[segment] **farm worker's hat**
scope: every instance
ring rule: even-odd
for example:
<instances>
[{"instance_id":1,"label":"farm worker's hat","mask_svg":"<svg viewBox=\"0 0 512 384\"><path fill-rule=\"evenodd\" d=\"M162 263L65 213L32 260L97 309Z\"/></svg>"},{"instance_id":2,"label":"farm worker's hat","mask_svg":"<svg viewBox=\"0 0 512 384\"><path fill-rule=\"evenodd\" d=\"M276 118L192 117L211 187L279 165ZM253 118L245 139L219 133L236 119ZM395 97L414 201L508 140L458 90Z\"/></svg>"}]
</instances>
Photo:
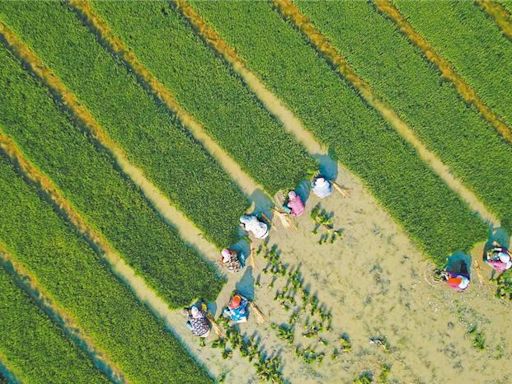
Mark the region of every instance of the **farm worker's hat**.
<instances>
[{"instance_id":1,"label":"farm worker's hat","mask_svg":"<svg viewBox=\"0 0 512 384\"><path fill-rule=\"evenodd\" d=\"M294 191L290 191L288 194L288 196L290 199L294 199L296 197L296 193Z\"/></svg>"},{"instance_id":2,"label":"farm worker's hat","mask_svg":"<svg viewBox=\"0 0 512 384\"><path fill-rule=\"evenodd\" d=\"M452 277L447 280L448 284L453 288L458 288L461 282L462 282L462 278L458 277Z\"/></svg>"},{"instance_id":3,"label":"farm worker's hat","mask_svg":"<svg viewBox=\"0 0 512 384\"><path fill-rule=\"evenodd\" d=\"M235 309L239 307L241 302L241 298L240 295L234 295L230 301L229 306L230 309Z\"/></svg>"}]
</instances>

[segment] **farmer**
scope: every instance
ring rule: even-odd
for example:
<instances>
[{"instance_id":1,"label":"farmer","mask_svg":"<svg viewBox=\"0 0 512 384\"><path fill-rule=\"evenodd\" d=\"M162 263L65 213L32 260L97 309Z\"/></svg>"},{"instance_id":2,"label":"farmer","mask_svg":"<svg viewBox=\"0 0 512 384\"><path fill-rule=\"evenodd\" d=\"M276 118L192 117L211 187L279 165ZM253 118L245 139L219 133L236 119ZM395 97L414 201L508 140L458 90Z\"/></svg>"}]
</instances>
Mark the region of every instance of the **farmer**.
<instances>
[{"instance_id":1,"label":"farmer","mask_svg":"<svg viewBox=\"0 0 512 384\"><path fill-rule=\"evenodd\" d=\"M332 183L328 180L325 178L319 175L319 176L315 177L312 182L312 192L317 196L320 198L324 198L328 196L332 193L333 189Z\"/></svg>"},{"instance_id":2,"label":"farmer","mask_svg":"<svg viewBox=\"0 0 512 384\"><path fill-rule=\"evenodd\" d=\"M460 292L464 291L469 286L470 280L470 275L468 267L471 265L470 257L466 255L462 252L457 252L448 258L447 268L443 272L441 276L448 284L452 288L457 291Z\"/></svg>"},{"instance_id":3,"label":"farmer","mask_svg":"<svg viewBox=\"0 0 512 384\"><path fill-rule=\"evenodd\" d=\"M506 248L502 246L496 241L494 241L491 248L485 253L485 261L496 271L501 273L511 268L512 266L512 255L510 251Z\"/></svg>"},{"instance_id":4,"label":"farmer","mask_svg":"<svg viewBox=\"0 0 512 384\"><path fill-rule=\"evenodd\" d=\"M284 205L284 210L292 216L296 217L301 216L304 212L304 204L301 198L294 191L290 191L288 194L288 200Z\"/></svg>"},{"instance_id":5,"label":"farmer","mask_svg":"<svg viewBox=\"0 0 512 384\"><path fill-rule=\"evenodd\" d=\"M269 233L269 228L267 224L261 221L254 215L243 215L240 219L241 226L243 227L245 231L252 233L257 239L263 239L267 237Z\"/></svg>"},{"instance_id":6,"label":"farmer","mask_svg":"<svg viewBox=\"0 0 512 384\"><path fill-rule=\"evenodd\" d=\"M205 312L197 305L194 305L189 308L184 308L184 313L187 317L187 321L186 325L189 330L191 330L192 334L196 336L205 338L209 336L211 326Z\"/></svg>"},{"instance_id":7,"label":"farmer","mask_svg":"<svg viewBox=\"0 0 512 384\"><path fill-rule=\"evenodd\" d=\"M226 268L230 272L234 273L240 271L243 266L241 259L244 255L240 252L240 258L238 253L234 250L226 248L221 251L221 259L222 263Z\"/></svg>"},{"instance_id":8,"label":"farmer","mask_svg":"<svg viewBox=\"0 0 512 384\"><path fill-rule=\"evenodd\" d=\"M237 293L235 293L231 298L227 307L223 310L223 315L228 318L235 323L242 323L247 321L249 315L248 311L250 303L248 299Z\"/></svg>"}]
</instances>

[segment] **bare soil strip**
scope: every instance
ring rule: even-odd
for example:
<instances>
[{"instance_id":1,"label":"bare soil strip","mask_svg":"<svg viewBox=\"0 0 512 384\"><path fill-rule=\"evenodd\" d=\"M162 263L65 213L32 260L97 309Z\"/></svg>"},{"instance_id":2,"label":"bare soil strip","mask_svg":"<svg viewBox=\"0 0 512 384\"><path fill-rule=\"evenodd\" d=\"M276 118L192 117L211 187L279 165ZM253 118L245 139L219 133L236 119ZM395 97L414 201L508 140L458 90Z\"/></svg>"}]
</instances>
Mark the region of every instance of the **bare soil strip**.
<instances>
[{"instance_id":1,"label":"bare soil strip","mask_svg":"<svg viewBox=\"0 0 512 384\"><path fill-rule=\"evenodd\" d=\"M86 107L82 105L76 97L56 75L48 68L44 64L39 57L28 48L7 26L0 22L0 35L14 54L19 57L44 84L49 87L54 95L86 129L88 134L92 136L100 146L110 153L122 172L142 191L145 197L166 222L177 229L181 237L209 259L214 259L217 254L216 247L204 239L200 231L192 221L174 207L171 202L145 175L143 170L131 163L122 149L104 130Z\"/></svg>"},{"instance_id":2,"label":"bare soil strip","mask_svg":"<svg viewBox=\"0 0 512 384\"><path fill-rule=\"evenodd\" d=\"M60 212L65 219L70 222L98 253L102 257L108 262L113 273L130 288L140 302L144 303L156 317L163 321L168 331L172 333L177 339L183 343L182 337L175 332L175 328L183 321L175 311L171 310L166 302L162 299L158 295L122 258L118 252L108 242L101 233L97 232L86 222L69 202L64 198L62 193L53 183L50 179L24 158L22 153L11 139L0 133L0 148L16 165L27 181L34 184L53 204L56 210Z\"/></svg>"},{"instance_id":3,"label":"bare soil strip","mask_svg":"<svg viewBox=\"0 0 512 384\"><path fill-rule=\"evenodd\" d=\"M190 23L202 39L232 66L233 70L240 76L248 87L258 98L264 106L284 127L289 133L293 134L300 143L305 146L308 151L313 154L317 154L323 151L322 146L317 142L312 133L305 129L302 123L285 105L283 101L266 88L262 81L252 72L246 68L241 58L236 54L235 50L224 41L213 28L208 25L186 0L172 0L176 7Z\"/></svg>"},{"instance_id":4,"label":"bare soil strip","mask_svg":"<svg viewBox=\"0 0 512 384\"><path fill-rule=\"evenodd\" d=\"M396 24L399 29L408 39L411 43L420 49L426 59L432 63L437 67L443 78L447 79L453 84L460 96L465 102L474 106L485 120L496 129L496 130L507 142L512 143L512 129L490 108L483 102L473 88L468 84L464 80L460 75L458 75L449 62L436 52L426 39L418 33L393 4L388 0L378 0L374 3L379 11L380 11ZM502 15L492 3L488 1L476 1L480 6L489 13L492 11L494 17L498 20L498 14ZM509 21L508 27L512 34L512 26ZM506 19L499 19L506 23Z\"/></svg>"},{"instance_id":5,"label":"bare soil strip","mask_svg":"<svg viewBox=\"0 0 512 384\"><path fill-rule=\"evenodd\" d=\"M395 111L375 96L371 88L350 66L343 56L339 54L335 48L300 11L290 0L273 0L273 4L281 14L295 24L296 28L303 33L310 43L334 68L337 72L353 86L367 103L378 111L385 120L411 145L415 148L420 158L455 192L468 204L471 209L479 213L484 220L497 224L500 222L495 215L491 213L479 198L451 173L450 169L432 152L426 147L407 124L399 117Z\"/></svg>"},{"instance_id":6,"label":"bare soil strip","mask_svg":"<svg viewBox=\"0 0 512 384\"><path fill-rule=\"evenodd\" d=\"M88 337L78 325L74 317L65 311L37 281L35 277L20 263L14 259L6 249L5 245L0 243L0 263L5 270L14 277L18 284L35 302L42 311L46 313L51 320L56 323L75 344L86 353L100 371L108 377L113 383L120 384L128 382L121 370L116 364L111 361L106 352L101 350L94 345L94 341Z\"/></svg>"},{"instance_id":7,"label":"bare soil strip","mask_svg":"<svg viewBox=\"0 0 512 384\"><path fill-rule=\"evenodd\" d=\"M179 104L169 90L142 64L134 53L129 50L122 40L115 36L106 22L96 15L88 2L81 0L71 0L70 3L80 15L86 24L113 54L119 56L136 76L143 86L147 89L173 113L176 115L193 136L210 154L223 168L228 173L241 189L248 196L252 195L255 190L265 190L245 172L230 155L223 150L208 134L200 123Z\"/></svg>"},{"instance_id":8,"label":"bare soil strip","mask_svg":"<svg viewBox=\"0 0 512 384\"><path fill-rule=\"evenodd\" d=\"M505 36L512 40L512 15L500 4L494 1L488 0L476 0L475 3L494 20Z\"/></svg>"}]
</instances>

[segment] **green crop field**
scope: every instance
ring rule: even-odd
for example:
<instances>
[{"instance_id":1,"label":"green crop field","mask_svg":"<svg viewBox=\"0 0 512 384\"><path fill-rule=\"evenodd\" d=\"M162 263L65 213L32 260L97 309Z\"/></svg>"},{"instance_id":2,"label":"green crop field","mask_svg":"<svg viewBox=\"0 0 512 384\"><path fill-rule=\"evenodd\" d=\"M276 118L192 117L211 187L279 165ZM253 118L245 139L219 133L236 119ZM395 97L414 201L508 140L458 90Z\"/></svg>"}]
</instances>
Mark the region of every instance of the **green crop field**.
<instances>
[{"instance_id":1,"label":"green crop field","mask_svg":"<svg viewBox=\"0 0 512 384\"><path fill-rule=\"evenodd\" d=\"M434 382L456 374L479 383L512 383L512 369L499 370L497 365L512 349L512 334L493 332L505 323L512 295L511 270L499 277L484 264L482 248L493 228L501 227L500 242L507 247L512 226L512 52L512 17L505 12L498 20L476 2L395 0L374 2L281 0L249 1L156 0L147 2L102 0L22 1L0 1L0 383L116 383L371 383ZM469 255L470 288L463 293L452 292L438 278L450 255L459 250ZM204 341L192 337L179 310L202 299L219 324ZM233 289L256 301L262 316L251 306L249 324L229 328L220 313ZM239 227L239 217L254 208L271 228L267 243L250 237ZM299 218L276 219L281 206L275 196L296 189L306 203L306 214ZM313 176L320 171L350 189L318 202L309 185ZM221 249L232 246L253 253L241 273L229 275L219 259ZM499 0L504 9L512 13L512 1ZM450 352L441 344L450 332ZM495 319L482 314L494 306Z\"/></svg>"}]
</instances>

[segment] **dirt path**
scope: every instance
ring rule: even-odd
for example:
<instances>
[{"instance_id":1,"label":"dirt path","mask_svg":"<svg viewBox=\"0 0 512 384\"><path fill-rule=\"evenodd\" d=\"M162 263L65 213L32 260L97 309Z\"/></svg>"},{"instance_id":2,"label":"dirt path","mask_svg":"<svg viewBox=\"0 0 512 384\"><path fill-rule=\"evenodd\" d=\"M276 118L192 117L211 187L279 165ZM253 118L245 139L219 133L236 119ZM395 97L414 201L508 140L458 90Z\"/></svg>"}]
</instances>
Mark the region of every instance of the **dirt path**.
<instances>
[{"instance_id":1,"label":"dirt path","mask_svg":"<svg viewBox=\"0 0 512 384\"><path fill-rule=\"evenodd\" d=\"M500 4L494 1L486 0L478 0L474 2L485 12L491 17L492 17L505 36L512 40L512 17L508 11Z\"/></svg>"},{"instance_id":2,"label":"dirt path","mask_svg":"<svg viewBox=\"0 0 512 384\"><path fill-rule=\"evenodd\" d=\"M316 50L326 58L343 78L349 81L367 103L377 110L386 121L411 145L416 149L420 158L456 193L476 212L486 221L499 225L499 221L495 215L491 213L479 198L451 173L449 168L431 151L423 144L408 125L398 116L394 110L376 97L370 87L350 66L345 59L340 55L332 44L313 25L290 0L274 0L273 3L282 15L293 23L305 36Z\"/></svg>"},{"instance_id":3,"label":"dirt path","mask_svg":"<svg viewBox=\"0 0 512 384\"><path fill-rule=\"evenodd\" d=\"M436 66L442 77L450 81L454 86L460 96L465 102L473 105L487 122L494 127L501 136L510 143L512 143L512 130L492 109L487 106L474 90L452 67L448 61L438 54L425 38L412 27L412 26L389 0L379 0L375 2L376 8L393 22L412 44L419 48L425 58ZM477 1L476 3L485 11L495 18L497 23L506 35L512 38L512 26L506 19L506 13L504 16L502 7L489 1Z\"/></svg>"},{"instance_id":4,"label":"dirt path","mask_svg":"<svg viewBox=\"0 0 512 384\"><path fill-rule=\"evenodd\" d=\"M111 360L106 352L99 349L95 346L93 340L89 338L77 324L76 320L61 307L50 296L37 282L29 272L8 253L4 245L0 243L0 263L5 270L17 280L18 285L22 286L25 292L36 304L41 309L51 318L78 347L84 351L94 364L109 380L115 384L129 383L126 379L120 368Z\"/></svg>"},{"instance_id":5,"label":"dirt path","mask_svg":"<svg viewBox=\"0 0 512 384\"><path fill-rule=\"evenodd\" d=\"M309 345L310 341L296 333L296 341L292 347L277 338L269 323L257 326L254 320L242 326L242 331L259 334L267 350L281 353L284 364L284 376L292 383L349 383L364 370L372 370L377 376L385 364L391 365L389 382L406 383L439 383L446 377L455 377L467 383L508 383L512 378L512 369L507 360L512 350L512 329L508 326L511 304L494 298L494 287L486 282L480 287L475 276L469 290L462 294L455 293L440 283L436 283L430 278L433 267L410 241L400 228L364 189L360 182L342 169L340 182L352 188L352 196L345 200L335 194L320 204L334 213L335 226L344 228L344 238L332 244L318 244L319 235L311 234L314 224L307 213L298 220L298 230L285 231L276 223L279 230L272 232L270 242L277 244L282 251L282 259L291 265L301 264L306 283L332 311L334 320L331 335L325 337L332 341L324 350L328 352L334 345L332 336L346 332L352 340L352 351L341 355L336 361L327 355L321 367L316 363L308 365L294 355L295 344ZM286 321L287 315L273 299L279 284L269 289L270 276L261 273L261 288L252 284L265 266L265 261L258 256L256 270L248 268L244 274L230 275L230 280L217 301L217 313L225 305L232 289L236 287L244 293L249 292L268 318L278 323ZM177 325L177 331L182 332L190 350L216 374L227 372L226 383L257 383L253 368L237 354L230 360L221 360L218 351L207 346L201 348L182 325ZM472 346L478 332L482 332L485 339L483 351ZM387 339L387 348L371 343L369 338L381 336ZM318 201L314 196L308 202L309 211ZM490 272L483 269L482 273L486 278Z\"/></svg>"},{"instance_id":6,"label":"dirt path","mask_svg":"<svg viewBox=\"0 0 512 384\"><path fill-rule=\"evenodd\" d=\"M175 114L192 135L210 154L223 168L232 178L246 195L249 196L256 190L263 190L263 188L248 175L229 154L222 149L207 133L200 123L181 106L170 92L139 60L136 55L125 46L123 41L114 35L105 21L95 14L89 3L78 0L71 0L70 3L79 14L92 31L108 48L113 53L120 56L126 64L136 76L144 88L149 89L153 95L163 103L171 112Z\"/></svg>"}]
</instances>

